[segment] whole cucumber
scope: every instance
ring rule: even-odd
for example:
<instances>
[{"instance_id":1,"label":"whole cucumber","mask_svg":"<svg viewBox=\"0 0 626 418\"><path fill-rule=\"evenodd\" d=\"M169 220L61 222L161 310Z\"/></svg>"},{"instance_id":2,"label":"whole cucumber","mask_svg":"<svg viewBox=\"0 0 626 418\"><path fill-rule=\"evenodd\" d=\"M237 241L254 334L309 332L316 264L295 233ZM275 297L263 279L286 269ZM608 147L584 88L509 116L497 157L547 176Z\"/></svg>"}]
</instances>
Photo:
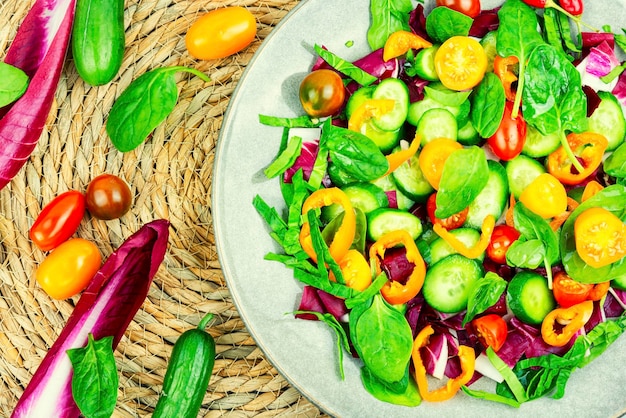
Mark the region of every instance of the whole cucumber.
<instances>
[{"instance_id":1,"label":"whole cucumber","mask_svg":"<svg viewBox=\"0 0 626 418\"><path fill-rule=\"evenodd\" d=\"M175 343L167 370L164 379L162 393L158 400L153 413L153 418L196 418L198 414L212 374L215 357L215 343L211 335L204 330L205 326L212 318L213 314L207 314L200 322L197 328L185 331Z\"/></svg>"},{"instance_id":2,"label":"whole cucumber","mask_svg":"<svg viewBox=\"0 0 626 418\"><path fill-rule=\"evenodd\" d=\"M118 72L121 66L125 47L124 16L124 0L77 0L74 24L72 31L72 52L76 68L82 79L91 85L96 86L105 84L111 81Z\"/></svg>"}]
</instances>

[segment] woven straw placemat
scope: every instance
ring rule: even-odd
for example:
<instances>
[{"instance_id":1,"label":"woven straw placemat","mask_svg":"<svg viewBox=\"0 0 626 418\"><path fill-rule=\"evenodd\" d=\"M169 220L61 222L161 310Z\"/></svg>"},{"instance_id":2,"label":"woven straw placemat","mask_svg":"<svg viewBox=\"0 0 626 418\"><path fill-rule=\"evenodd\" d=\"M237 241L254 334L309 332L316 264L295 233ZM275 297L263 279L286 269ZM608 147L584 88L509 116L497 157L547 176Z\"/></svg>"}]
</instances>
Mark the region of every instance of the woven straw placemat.
<instances>
[{"instance_id":1,"label":"woven straw placemat","mask_svg":"<svg viewBox=\"0 0 626 418\"><path fill-rule=\"evenodd\" d=\"M171 223L168 251L147 298L115 352L120 379L115 417L149 416L157 400L173 345L182 332L195 326L207 311L215 314L210 331L217 343L217 356L213 373L200 416L213 417L321 416L321 412L288 384L267 361L248 333L232 302L216 255L211 212L211 179L215 146L223 116L234 88L254 53L279 21L297 4L298 0L127 0L125 6L126 48L122 69L111 83L97 88L85 84L77 75L72 59L68 56L47 126L31 158L9 185L0 192L0 416L8 416L43 357L63 327L79 297L60 302L50 299L34 280L34 271L46 254L34 246L28 237L28 230L43 206L59 194L70 189L84 190L91 179L102 173L113 173L125 179L130 185L135 197L131 211L118 220L100 221L86 214L76 235L96 242L105 258L143 224L158 218L168 219ZM180 97L174 111L145 144L128 153L121 153L112 146L104 128L108 113L115 99L131 81L151 68L184 65L201 70L212 78L208 84L186 73L177 78ZM247 7L257 19L258 33L254 43L240 53L225 59L209 61L195 61L185 50L184 35L191 24L199 15L214 9L235 5ZM18 27L35 0L0 0L0 60L4 57Z\"/></svg>"}]
</instances>

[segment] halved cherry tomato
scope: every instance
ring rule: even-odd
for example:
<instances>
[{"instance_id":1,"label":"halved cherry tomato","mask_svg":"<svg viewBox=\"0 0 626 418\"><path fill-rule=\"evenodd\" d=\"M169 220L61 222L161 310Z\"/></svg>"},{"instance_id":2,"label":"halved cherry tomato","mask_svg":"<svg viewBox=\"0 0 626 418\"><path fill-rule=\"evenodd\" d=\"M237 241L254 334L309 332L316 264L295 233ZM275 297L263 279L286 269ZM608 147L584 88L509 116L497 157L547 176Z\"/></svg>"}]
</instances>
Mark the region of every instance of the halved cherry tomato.
<instances>
[{"instance_id":1,"label":"halved cherry tomato","mask_svg":"<svg viewBox=\"0 0 626 418\"><path fill-rule=\"evenodd\" d=\"M505 320L500 316L496 314L489 314L476 318L470 322L470 327L478 338L481 343L484 347L491 346L496 353L502 346L506 340L508 329Z\"/></svg>"},{"instance_id":2,"label":"halved cherry tomato","mask_svg":"<svg viewBox=\"0 0 626 418\"><path fill-rule=\"evenodd\" d=\"M592 284L581 283L572 279L568 274L562 271L556 274L553 279L553 290L554 298L560 306L566 308L577 304L587 300L590 293L594 287Z\"/></svg>"},{"instance_id":3,"label":"halved cherry tomato","mask_svg":"<svg viewBox=\"0 0 626 418\"><path fill-rule=\"evenodd\" d=\"M445 138L435 138L423 146L418 158L420 168L424 176L434 189L438 189L445 162L450 155L455 151L463 148L461 144L451 139Z\"/></svg>"},{"instance_id":4,"label":"halved cherry tomato","mask_svg":"<svg viewBox=\"0 0 626 418\"><path fill-rule=\"evenodd\" d=\"M200 16L190 27L185 37L186 48L192 56L198 59L206 60L223 58L241 51L253 41L256 35L256 21L254 15L244 7L231 6L217 9Z\"/></svg>"},{"instance_id":5,"label":"halved cherry tomato","mask_svg":"<svg viewBox=\"0 0 626 418\"><path fill-rule=\"evenodd\" d=\"M73 238L63 243L57 247L44 259L35 272L36 279L45 292L52 298L60 300L68 298L75 295L84 289L100 268L102 259L99 251L95 244L90 241L80 238Z\"/></svg>"},{"instance_id":6,"label":"halved cherry tomato","mask_svg":"<svg viewBox=\"0 0 626 418\"><path fill-rule=\"evenodd\" d=\"M460 212L443 219L438 218L435 216L436 204L436 192L431 194L427 200L426 208L428 216L433 225L438 224L448 230L456 229L462 226L465 222L469 211L469 206Z\"/></svg>"},{"instance_id":7,"label":"halved cherry tomato","mask_svg":"<svg viewBox=\"0 0 626 418\"><path fill-rule=\"evenodd\" d=\"M133 200L131 191L127 183L119 177L109 174L102 174L93 179L88 186L86 192L86 206L91 215L99 219L106 220L116 219L124 215L130 208Z\"/></svg>"},{"instance_id":8,"label":"halved cherry tomato","mask_svg":"<svg viewBox=\"0 0 626 418\"><path fill-rule=\"evenodd\" d=\"M319 69L308 74L301 82L299 90L299 97L303 108L307 114L313 117L319 117L330 116L338 112L341 108L344 102L345 96L345 89L341 77L334 71L326 69Z\"/></svg>"},{"instance_id":9,"label":"halved cherry tomato","mask_svg":"<svg viewBox=\"0 0 626 418\"><path fill-rule=\"evenodd\" d=\"M626 254L626 227L622 221L615 215L611 212L601 207L593 207L583 211L576 219L574 225L574 233L577 252L581 259L589 265L596 268L603 267L619 260Z\"/></svg>"},{"instance_id":10,"label":"halved cherry tomato","mask_svg":"<svg viewBox=\"0 0 626 418\"><path fill-rule=\"evenodd\" d=\"M487 256L496 263L501 264L506 264L506 253L511 244L520 237L520 233L514 228L505 224L496 225L491 236L490 242L487 248Z\"/></svg>"},{"instance_id":11,"label":"halved cherry tomato","mask_svg":"<svg viewBox=\"0 0 626 418\"><path fill-rule=\"evenodd\" d=\"M516 118L512 118L513 102L507 100L502 119L498 128L495 134L488 138L487 143L496 156L502 160L508 161L514 158L520 154L523 148L526 139L527 129L527 124L520 113Z\"/></svg>"},{"instance_id":12,"label":"halved cherry tomato","mask_svg":"<svg viewBox=\"0 0 626 418\"><path fill-rule=\"evenodd\" d=\"M30 239L43 251L48 251L53 249L71 237L77 230L85 212L85 196L80 192L71 190L61 194L45 205L33 224L29 232Z\"/></svg>"},{"instance_id":13,"label":"halved cherry tomato","mask_svg":"<svg viewBox=\"0 0 626 418\"><path fill-rule=\"evenodd\" d=\"M477 16L481 11L481 7L480 0L436 0L436 6L444 6L464 14L468 16L473 18Z\"/></svg>"},{"instance_id":14,"label":"halved cherry tomato","mask_svg":"<svg viewBox=\"0 0 626 418\"><path fill-rule=\"evenodd\" d=\"M460 91L470 89L477 85L483 79L488 63L487 56L482 46L479 42L472 38L464 36L453 36L445 41L436 52L434 61L436 73L444 86L450 89Z\"/></svg>"},{"instance_id":15,"label":"halved cherry tomato","mask_svg":"<svg viewBox=\"0 0 626 418\"><path fill-rule=\"evenodd\" d=\"M529 210L546 219L554 217L561 214L567 210L567 193L563 185L552 175L548 173L543 173L533 180L522 192L519 199Z\"/></svg>"}]
</instances>

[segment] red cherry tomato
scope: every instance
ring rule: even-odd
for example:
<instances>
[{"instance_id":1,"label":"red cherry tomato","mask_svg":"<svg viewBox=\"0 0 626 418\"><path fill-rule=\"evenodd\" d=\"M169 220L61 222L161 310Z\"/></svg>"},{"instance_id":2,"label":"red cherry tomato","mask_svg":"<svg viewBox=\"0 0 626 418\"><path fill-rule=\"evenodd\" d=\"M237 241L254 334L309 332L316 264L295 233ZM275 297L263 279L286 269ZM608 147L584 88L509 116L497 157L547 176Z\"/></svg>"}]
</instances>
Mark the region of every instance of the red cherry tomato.
<instances>
[{"instance_id":1,"label":"red cherry tomato","mask_svg":"<svg viewBox=\"0 0 626 418\"><path fill-rule=\"evenodd\" d=\"M428 216L432 224L438 224L449 230L455 229L460 227L465 223L469 211L469 207L460 212L450 216L444 219L437 218L435 215L436 205L436 192L429 196L426 206Z\"/></svg>"},{"instance_id":2,"label":"red cherry tomato","mask_svg":"<svg viewBox=\"0 0 626 418\"><path fill-rule=\"evenodd\" d=\"M526 122L520 113L514 120L512 116L513 103L507 100L502 120L498 129L494 135L488 138L487 142L496 156L502 160L508 161L514 158L520 154L523 148L526 138L526 130L527 132Z\"/></svg>"},{"instance_id":3,"label":"red cherry tomato","mask_svg":"<svg viewBox=\"0 0 626 418\"><path fill-rule=\"evenodd\" d=\"M561 271L556 274L553 279L553 290L554 298L561 307L567 308L587 300L594 287L594 284L587 284L578 282L569 277L565 272Z\"/></svg>"},{"instance_id":4,"label":"red cherry tomato","mask_svg":"<svg viewBox=\"0 0 626 418\"><path fill-rule=\"evenodd\" d=\"M35 272L36 279L45 292L52 298L60 300L68 298L82 291L100 268L102 259L98 249L94 243L81 238L73 238L63 243L56 248L44 259Z\"/></svg>"},{"instance_id":5,"label":"red cherry tomato","mask_svg":"<svg viewBox=\"0 0 626 418\"><path fill-rule=\"evenodd\" d=\"M102 174L91 181L87 188L86 195L86 205L87 209L94 217L104 220L109 220L118 218L124 215L129 210L132 203L132 195L129 187L125 181L115 175L107 174Z\"/></svg>"},{"instance_id":6,"label":"red cherry tomato","mask_svg":"<svg viewBox=\"0 0 626 418\"><path fill-rule=\"evenodd\" d=\"M436 0L436 6L444 6L464 14L470 17L474 18L480 13L481 9L481 5L479 0Z\"/></svg>"},{"instance_id":7,"label":"red cherry tomato","mask_svg":"<svg viewBox=\"0 0 626 418\"><path fill-rule=\"evenodd\" d=\"M192 56L198 59L206 60L223 58L241 51L253 41L256 35L256 21L254 15L244 7L233 7L218 8L201 16L190 27L185 37L186 48Z\"/></svg>"},{"instance_id":8,"label":"red cherry tomato","mask_svg":"<svg viewBox=\"0 0 626 418\"><path fill-rule=\"evenodd\" d=\"M45 206L34 222L29 232L30 239L43 251L48 251L53 249L71 237L76 231L82 219L85 212L85 198L83 194L77 191L70 190L59 195Z\"/></svg>"},{"instance_id":9,"label":"red cherry tomato","mask_svg":"<svg viewBox=\"0 0 626 418\"><path fill-rule=\"evenodd\" d=\"M496 225L492 233L490 241L486 251L489 258L496 263L501 264L506 264L506 253L511 244L520 237L520 233L514 228L505 224Z\"/></svg>"},{"instance_id":10,"label":"red cherry tomato","mask_svg":"<svg viewBox=\"0 0 626 418\"><path fill-rule=\"evenodd\" d=\"M507 325L504 319L500 316L496 314L488 314L486 315L475 319L470 322L470 327L481 343L485 347L491 346L496 352L502 347L506 340L508 331Z\"/></svg>"},{"instance_id":11,"label":"red cherry tomato","mask_svg":"<svg viewBox=\"0 0 626 418\"><path fill-rule=\"evenodd\" d=\"M341 77L334 71L326 69L320 69L309 73L302 81L299 90L299 95L300 101L306 113L313 117L321 117L334 115L340 110L343 105L345 97L345 89Z\"/></svg>"}]
</instances>

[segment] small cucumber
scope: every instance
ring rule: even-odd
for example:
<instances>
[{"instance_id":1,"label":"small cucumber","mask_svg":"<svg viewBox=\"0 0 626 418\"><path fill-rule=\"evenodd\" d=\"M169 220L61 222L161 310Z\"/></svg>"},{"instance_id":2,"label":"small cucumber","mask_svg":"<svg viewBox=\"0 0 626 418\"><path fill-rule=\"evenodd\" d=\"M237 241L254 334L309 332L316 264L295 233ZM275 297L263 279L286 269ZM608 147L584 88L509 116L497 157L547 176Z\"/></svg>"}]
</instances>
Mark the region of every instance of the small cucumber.
<instances>
[{"instance_id":1,"label":"small cucumber","mask_svg":"<svg viewBox=\"0 0 626 418\"><path fill-rule=\"evenodd\" d=\"M72 52L76 69L83 80L93 86L103 85L111 81L118 72L121 66L125 47L124 16L124 0L77 0L74 23L72 31Z\"/></svg>"},{"instance_id":2,"label":"small cucumber","mask_svg":"<svg viewBox=\"0 0 626 418\"><path fill-rule=\"evenodd\" d=\"M204 330L209 321L214 317L209 312L200 322L197 328L185 331L175 343L164 379L162 393L154 409L153 418L196 418L198 414L212 374L215 358L215 342L211 335Z\"/></svg>"}]
</instances>

